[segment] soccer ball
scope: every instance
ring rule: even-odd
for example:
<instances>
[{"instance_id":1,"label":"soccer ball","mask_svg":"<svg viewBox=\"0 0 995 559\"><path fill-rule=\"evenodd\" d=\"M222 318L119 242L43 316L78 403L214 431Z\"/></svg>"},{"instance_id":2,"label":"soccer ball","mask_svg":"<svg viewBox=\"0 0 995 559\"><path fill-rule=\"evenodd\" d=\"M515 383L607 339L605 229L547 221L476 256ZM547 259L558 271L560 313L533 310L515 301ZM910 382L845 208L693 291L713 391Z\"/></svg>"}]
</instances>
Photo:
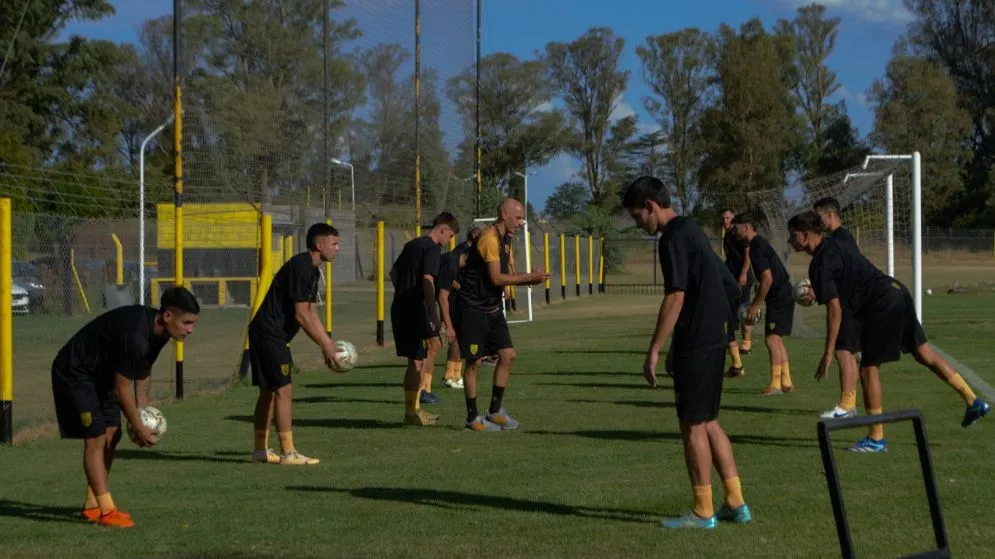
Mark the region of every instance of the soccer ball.
<instances>
[{"instance_id":1,"label":"soccer ball","mask_svg":"<svg viewBox=\"0 0 995 559\"><path fill-rule=\"evenodd\" d=\"M138 410L142 423L157 433L157 437L160 441L167 431L167 422L165 417L159 409L151 406L147 406ZM126 427L129 439L137 444L136 433L129 422Z\"/></svg>"},{"instance_id":2,"label":"soccer ball","mask_svg":"<svg viewBox=\"0 0 995 559\"><path fill-rule=\"evenodd\" d=\"M812 289L810 280L806 278L798 282L794 285L793 292L795 302L799 305L807 307L812 305L815 301L814 300L805 298L812 294Z\"/></svg>"},{"instance_id":3,"label":"soccer ball","mask_svg":"<svg viewBox=\"0 0 995 559\"><path fill-rule=\"evenodd\" d=\"M740 321L748 325L754 325L760 322L762 318L763 314L763 309L761 308L757 315L756 320L752 321L749 318L748 314L750 306L749 304L744 304L739 307L738 314Z\"/></svg>"},{"instance_id":4,"label":"soccer ball","mask_svg":"<svg viewBox=\"0 0 995 559\"><path fill-rule=\"evenodd\" d=\"M333 364L329 362L329 366L338 372L345 372L355 367L358 361L358 353L354 345L348 341L340 340L335 343L336 355L336 359L340 367L335 369Z\"/></svg>"}]
</instances>

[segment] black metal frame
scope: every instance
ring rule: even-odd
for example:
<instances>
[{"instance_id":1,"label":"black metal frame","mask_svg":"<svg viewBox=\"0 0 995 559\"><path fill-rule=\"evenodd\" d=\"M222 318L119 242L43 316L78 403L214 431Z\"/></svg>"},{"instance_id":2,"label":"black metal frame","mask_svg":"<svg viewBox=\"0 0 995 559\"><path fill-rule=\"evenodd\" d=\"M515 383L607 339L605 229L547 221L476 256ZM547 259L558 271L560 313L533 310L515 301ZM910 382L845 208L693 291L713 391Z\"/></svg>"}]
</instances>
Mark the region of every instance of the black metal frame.
<instances>
[{"instance_id":1,"label":"black metal frame","mask_svg":"<svg viewBox=\"0 0 995 559\"><path fill-rule=\"evenodd\" d=\"M831 431L869 426L875 424L892 423L902 421L912 421L933 527L937 549L909 556L918 559L935 558L940 559L952 557L942 513L922 413L917 409L891 412L880 415L835 419L825 419L818 422L817 429L820 448L842 555L846 559L855 557L854 548L843 502L839 479L831 444Z\"/></svg>"}]
</instances>

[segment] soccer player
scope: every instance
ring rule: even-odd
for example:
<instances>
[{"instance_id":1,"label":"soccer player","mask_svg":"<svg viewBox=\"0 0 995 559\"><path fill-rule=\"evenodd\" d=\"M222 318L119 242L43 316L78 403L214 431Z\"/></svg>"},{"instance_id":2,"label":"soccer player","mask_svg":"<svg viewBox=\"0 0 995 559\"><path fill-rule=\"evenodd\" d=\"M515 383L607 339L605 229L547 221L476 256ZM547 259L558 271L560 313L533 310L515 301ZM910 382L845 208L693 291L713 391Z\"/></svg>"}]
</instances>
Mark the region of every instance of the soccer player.
<instances>
[{"instance_id":1,"label":"soccer player","mask_svg":"<svg viewBox=\"0 0 995 559\"><path fill-rule=\"evenodd\" d=\"M159 309L138 305L123 306L106 312L83 326L59 351L53 362L51 373L55 409L61 437L67 439L84 439L83 461L87 487L81 518L105 526L127 528L135 526L131 516L117 508L109 491L108 478L121 435L121 412L136 433L136 443L143 448L156 445L158 434L141 422L140 410L149 404L151 368L169 339L183 340L192 333L200 311L199 304L191 292L182 287L170 287L161 294Z\"/></svg>"},{"instance_id":2,"label":"soccer player","mask_svg":"<svg viewBox=\"0 0 995 559\"><path fill-rule=\"evenodd\" d=\"M440 268L438 290L438 300L448 343L446 372L442 383L445 387L463 389L464 385L462 371L463 362L460 353L460 349L452 319L454 312L458 290L460 286L459 277L459 272L465 265L467 251L482 229L478 226L473 226L468 232L465 242L459 244L451 251L443 256Z\"/></svg>"},{"instance_id":3,"label":"soccer player","mask_svg":"<svg viewBox=\"0 0 995 559\"><path fill-rule=\"evenodd\" d=\"M793 327L794 307L793 287L786 269L769 242L756 232L754 216L747 211L736 216L733 221L736 228L736 238L749 249L750 261L754 274L758 279L759 285L749 308L748 315L751 321L756 320L762 303L766 302L765 331L765 342L768 350L771 370L771 380L763 395L772 395L790 392L794 389L791 379L788 354L782 338L790 335Z\"/></svg>"},{"instance_id":4,"label":"soccer player","mask_svg":"<svg viewBox=\"0 0 995 559\"><path fill-rule=\"evenodd\" d=\"M860 350L860 324L845 302L841 305L842 315L840 329L835 348L835 356L839 367L841 394L839 402L833 409L822 413L821 418L831 418L852 417L856 415L856 388L858 375L857 356ZM840 216L841 212L840 204L835 198L827 197L815 202L813 209L820 218L823 228L836 242L846 244L859 251L856 240L842 224Z\"/></svg>"},{"instance_id":5,"label":"soccer player","mask_svg":"<svg viewBox=\"0 0 995 559\"><path fill-rule=\"evenodd\" d=\"M404 424L421 426L434 425L438 420L438 416L424 412L419 405L439 403L439 397L431 392L432 372L436 356L441 348L440 332L442 325L438 304L437 281L440 272L441 250L459 230L457 219L449 212L442 212L435 218L429 231L424 235L406 243L390 271L390 277L395 289L391 309L391 322L397 356L407 358L407 366L404 378L405 406Z\"/></svg>"},{"instance_id":6,"label":"soccer player","mask_svg":"<svg viewBox=\"0 0 995 559\"><path fill-rule=\"evenodd\" d=\"M326 364L338 370L334 341L326 332L315 310L320 276L319 267L325 262L333 262L340 249L338 230L329 224L315 223L308 230L306 236L307 251L296 255L283 264L275 275L260 307L251 321L248 329L249 349L253 385L260 388L254 413L254 450L251 457L254 462L297 466L318 464L320 459L303 455L296 449L292 434L292 375L293 361L289 345L301 328L321 348ZM276 423L281 450L279 455L268 447L271 419Z\"/></svg>"},{"instance_id":7,"label":"soccer player","mask_svg":"<svg viewBox=\"0 0 995 559\"><path fill-rule=\"evenodd\" d=\"M677 215L670 205L670 192L659 179L645 176L634 180L625 190L622 203L637 225L651 235L660 234L659 253L666 293L660 307L655 329L643 368L644 377L651 386L656 386L656 368L660 352L667 338L673 335L667 359L672 363L677 413L683 442L686 463L693 490L693 509L688 515L663 521L661 525L667 528L715 528L719 519L745 524L752 520L750 509L745 503L730 441L718 421L722 388L729 309L720 273L722 265L701 228L691 219ZM724 504L717 513L713 509L711 482L713 462L723 482L725 491Z\"/></svg>"},{"instance_id":8,"label":"soccer player","mask_svg":"<svg viewBox=\"0 0 995 559\"><path fill-rule=\"evenodd\" d=\"M902 353L911 353L917 363L924 366L960 394L967 406L961 426L967 427L990 412L991 406L977 396L950 364L931 349L916 313L912 295L902 283L877 269L851 245L823 237L820 217L810 210L789 219L789 242L796 251L805 252L812 256L809 268L809 275L817 302L826 306L828 326L824 354L819 364L817 375L825 376L832 362L840 327L843 307L848 306L860 323L862 352L860 370L865 409L869 415L880 415L882 411L882 393L879 374L883 364L899 360ZM887 448L882 424L871 425L869 434L848 450L869 453L885 452Z\"/></svg>"},{"instance_id":9,"label":"soccer player","mask_svg":"<svg viewBox=\"0 0 995 559\"><path fill-rule=\"evenodd\" d=\"M737 281L741 289L741 304L749 304L752 299L753 290L755 279L751 266L749 246L744 246L737 240L733 220L736 214L730 209L726 209L722 212L723 250L725 257L725 265ZM739 353L749 355L752 351L752 326L744 321L741 326L742 332L742 346L737 346L736 353L733 357L734 364L739 361Z\"/></svg>"},{"instance_id":10,"label":"soccer player","mask_svg":"<svg viewBox=\"0 0 995 559\"><path fill-rule=\"evenodd\" d=\"M732 362L725 375L732 378L744 376L745 372L740 355L739 348L736 338L736 333L740 325L738 310L742 300L742 287L722 261L713 250L716 260L720 263L719 272L729 309L729 314L727 327L728 343L728 351Z\"/></svg>"},{"instance_id":11,"label":"soccer player","mask_svg":"<svg viewBox=\"0 0 995 559\"><path fill-rule=\"evenodd\" d=\"M543 269L537 269L527 274L511 274L509 270L510 245L509 241L524 221L524 209L521 203L511 198L504 198L500 204L496 222L483 229L468 251L457 300L454 320L461 353L467 364L464 379L464 390L467 412L466 428L473 431L484 432L516 429L520 424L509 415L503 406L503 397L510 373L511 364L516 355L502 307L502 294L506 286L519 285L535 285L544 281L549 276ZM483 358L494 353L498 355L493 378L492 396L486 417L479 414L476 401L478 372Z\"/></svg>"}]
</instances>

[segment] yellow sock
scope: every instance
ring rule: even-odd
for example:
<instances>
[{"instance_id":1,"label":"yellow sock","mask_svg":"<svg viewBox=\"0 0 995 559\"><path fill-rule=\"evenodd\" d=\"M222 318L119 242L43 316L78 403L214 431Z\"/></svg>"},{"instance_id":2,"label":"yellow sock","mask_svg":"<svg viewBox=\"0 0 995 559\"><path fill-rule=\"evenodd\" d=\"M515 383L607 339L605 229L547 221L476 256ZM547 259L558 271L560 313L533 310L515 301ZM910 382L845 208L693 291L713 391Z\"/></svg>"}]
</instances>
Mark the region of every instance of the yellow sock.
<instances>
[{"instance_id":1,"label":"yellow sock","mask_svg":"<svg viewBox=\"0 0 995 559\"><path fill-rule=\"evenodd\" d=\"M723 481L725 492L725 504L730 508L735 509L743 505L745 501L742 494L742 490L740 480L738 476Z\"/></svg>"},{"instance_id":2,"label":"yellow sock","mask_svg":"<svg viewBox=\"0 0 995 559\"><path fill-rule=\"evenodd\" d=\"M782 366L778 364L779 365L771 365L771 378L770 382L769 389L780 389L781 387Z\"/></svg>"},{"instance_id":3,"label":"yellow sock","mask_svg":"<svg viewBox=\"0 0 995 559\"><path fill-rule=\"evenodd\" d=\"M106 514L112 511L116 508L110 493L109 492L102 495L95 496L95 499L102 514Z\"/></svg>"},{"instance_id":4,"label":"yellow sock","mask_svg":"<svg viewBox=\"0 0 995 559\"><path fill-rule=\"evenodd\" d=\"M969 405L973 404L976 399L976 395L975 394L960 374L955 374L949 381L950 386L954 388L964 399L967 404Z\"/></svg>"},{"instance_id":5,"label":"yellow sock","mask_svg":"<svg viewBox=\"0 0 995 559\"><path fill-rule=\"evenodd\" d=\"M693 512L701 518L711 518L714 514L714 510L712 500L712 492L711 485L704 485L702 486L693 486L694 499Z\"/></svg>"},{"instance_id":6,"label":"yellow sock","mask_svg":"<svg viewBox=\"0 0 995 559\"><path fill-rule=\"evenodd\" d=\"M431 393L431 386L433 377L433 373L421 373L420 378L421 381L420 388L423 392Z\"/></svg>"},{"instance_id":7,"label":"yellow sock","mask_svg":"<svg viewBox=\"0 0 995 559\"><path fill-rule=\"evenodd\" d=\"M791 380L789 362L784 362L781 366L781 387L789 387L793 385Z\"/></svg>"},{"instance_id":8,"label":"yellow sock","mask_svg":"<svg viewBox=\"0 0 995 559\"><path fill-rule=\"evenodd\" d=\"M86 498L84 506L84 509L88 509L97 508L99 505L97 501L96 497L91 487L87 484Z\"/></svg>"},{"instance_id":9,"label":"yellow sock","mask_svg":"<svg viewBox=\"0 0 995 559\"><path fill-rule=\"evenodd\" d=\"M884 440L884 435L883 424L872 424L869 431L868 437L877 441ZM882 409L878 408L876 409L868 409L867 411L868 415L882 415Z\"/></svg>"},{"instance_id":10,"label":"yellow sock","mask_svg":"<svg viewBox=\"0 0 995 559\"><path fill-rule=\"evenodd\" d=\"M752 348L752 343L751 339L744 339L742 345L743 350L748 351Z\"/></svg>"},{"instance_id":11,"label":"yellow sock","mask_svg":"<svg viewBox=\"0 0 995 559\"><path fill-rule=\"evenodd\" d=\"M856 405L856 391L850 391L848 392L841 392L841 395L839 407L845 410L855 409Z\"/></svg>"},{"instance_id":12,"label":"yellow sock","mask_svg":"<svg viewBox=\"0 0 995 559\"><path fill-rule=\"evenodd\" d=\"M729 352L732 359L732 366L738 369L743 367L740 353L738 345L733 344L729 346Z\"/></svg>"},{"instance_id":13,"label":"yellow sock","mask_svg":"<svg viewBox=\"0 0 995 559\"><path fill-rule=\"evenodd\" d=\"M443 378L447 380L455 378L456 363L452 361L447 360L446 365L446 370Z\"/></svg>"},{"instance_id":14,"label":"yellow sock","mask_svg":"<svg viewBox=\"0 0 995 559\"><path fill-rule=\"evenodd\" d=\"M254 450L258 451L262 451L267 449L268 447L270 430L268 428L264 430L254 430Z\"/></svg>"},{"instance_id":15,"label":"yellow sock","mask_svg":"<svg viewBox=\"0 0 995 559\"><path fill-rule=\"evenodd\" d=\"M464 361L460 361L456 362L455 373L455 377L453 378L458 378L456 379L462 378L463 362Z\"/></svg>"},{"instance_id":16,"label":"yellow sock","mask_svg":"<svg viewBox=\"0 0 995 559\"><path fill-rule=\"evenodd\" d=\"M415 414L420 408L419 402L420 390L411 391L405 390L405 410L406 414Z\"/></svg>"},{"instance_id":17,"label":"yellow sock","mask_svg":"<svg viewBox=\"0 0 995 559\"><path fill-rule=\"evenodd\" d=\"M292 433L290 430L285 432L279 432L278 434L280 442L281 450L282 454L287 454L292 452L295 450Z\"/></svg>"}]
</instances>

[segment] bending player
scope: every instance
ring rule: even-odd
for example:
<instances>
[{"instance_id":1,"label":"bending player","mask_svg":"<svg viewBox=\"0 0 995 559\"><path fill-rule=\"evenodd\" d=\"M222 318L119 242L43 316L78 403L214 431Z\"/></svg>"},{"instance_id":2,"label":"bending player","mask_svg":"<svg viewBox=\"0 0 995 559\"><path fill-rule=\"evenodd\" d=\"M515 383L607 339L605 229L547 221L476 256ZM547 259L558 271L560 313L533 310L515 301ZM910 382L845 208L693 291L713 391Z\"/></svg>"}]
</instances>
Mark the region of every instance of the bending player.
<instances>
[{"instance_id":1,"label":"bending player","mask_svg":"<svg viewBox=\"0 0 995 559\"><path fill-rule=\"evenodd\" d=\"M860 370L865 408L869 415L880 415L882 411L882 393L879 374L881 365L899 360L902 353L911 353L917 363L926 367L962 396L967 406L961 426L967 427L990 412L990 405L977 397L960 375L941 357L931 349L917 315L911 294L902 283L877 269L851 245L822 237L822 225L818 215L810 211L792 217L789 221L790 243L796 251L809 253L813 257L809 267L809 276L817 302L827 307L827 334L824 354L818 366L817 375L825 377L832 362L840 327L843 307L848 306L860 323L862 352ZM849 450L858 452L885 452L887 448L882 424L874 424L866 436Z\"/></svg>"},{"instance_id":2,"label":"bending player","mask_svg":"<svg viewBox=\"0 0 995 559\"><path fill-rule=\"evenodd\" d=\"M502 295L506 286L519 285L535 285L544 281L549 275L540 268L530 273L518 275L509 273L510 240L524 221L524 209L521 203L511 198L505 198L499 206L498 217L494 224L482 230L468 252L457 300L454 320L461 353L467 364L464 379L464 389L467 411L466 428L479 432L517 429L519 423L509 416L503 405L503 397L509 377L511 364L516 355L502 308ZM492 396L486 417L479 414L476 401L478 372L483 358L494 353L498 355L493 379Z\"/></svg>"},{"instance_id":3,"label":"bending player","mask_svg":"<svg viewBox=\"0 0 995 559\"><path fill-rule=\"evenodd\" d=\"M737 240L733 220L736 214L730 209L726 209L722 212L723 248L725 259L724 264L737 281L741 291L740 305L751 303L755 278L751 266L749 246L745 246ZM752 326L744 321L741 326L742 332L742 346L737 346L736 354L732 357L735 363L739 358L738 353L749 355L752 350ZM736 315L738 324L738 309Z\"/></svg>"},{"instance_id":4,"label":"bending player","mask_svg":"<svg viewBox=\"0 0 995 559\"><path fill-rule=\"evenodd\" d=\"M137 445L150 448L156 444L158 434L142 423L139 410L149 404L151 368L169 339L183 340L192 333L200 311L199 305L192 293L183 287L170 287L161 294L159 309L138 305L120 307L104 313L83 326L59 351L52 365L51 375L55 409L61 437L65 439L84 439L83 460L87 484L86 499L80 518L102 525L125 528L135 526L131 516L117 508L109 490L108 478L121 435L121 412L135 432Z\"/></svg>"},{"instance_id":5,"label":"bending player","mask_svg":"<svg viewBox=\"0 0 995 559\"><path fill-rule=\"evenodd\" d=\"M459 228L456 218L450 213L442 212L433 221L431 228L425 235L407 242L395 262L390 272L390 277L395 289L391 309L391 322L397 356L407 358L407 365L403 383L405 395L405 407L404 424L425 426L437 423L439 417L420 409L420 404L433 404L439 402L439 397L430 392L435 358L441 348L440 332L442 325L438 303L437 283L442 255L440 246L447 244Z\"/></svg>"},{"instance_id":6,"label":"bending player","mask_svg":"<svg viewBox=\"0 0 995 559\"><path fill-rule=\"evenodd\" d=\"M656 386L656 368L660 352L668 337L673 336L667 359L672 363L677 410L687 467L693 490L693 509L688 515L663 521L662 527L715 529L718 519L747 524L753 519L749 508L745 503L730 440L718 422L723 378L729 309L721 274L721 264L702 229L691 219L677 215L670 206L670 192L660 180L652 177L639 177L626 188L622 203L638 226L651 235L660 234L659 254L666 290L644 365L644 375L650 386ZM726 501L716 514L712 500L711 479L713 462L724 484Z\"/></svg>"},{"instance_id":7,"label":"bending player","mask_svg":"<svg viewBox=\"0 0 995 559\"><path fill-rule=\"evenodd\" d=\"M857 357L860 351L860 323L845 303L841 305L842 314L840 330L835 347L835 356L839 367L841 394L839 403L833 409L822 413L821 418L833 418L852 417L856 415L856 390L858 374ZM847 244L855 250L859 251L855 238L850 233L841 223L841 206L835 198L827 197L815 202L813 209L820 218L822 227L836 243Z\"/></svg>"},{"instance_id":8,"label":"bending player","mask_svg":"<svg viewBox=\"0 0 995 559\"><path fill-rule=\"evenodd\" d=\"M740 326L738 310L741 304L743 291L741 286L732 273L713 251L720 265L719 272L730 312L727 325L728 351L732 362L725 375L731 378L745 376L745 371L742 362L736 337L736 332Z\"/></svg>"},{"instance_id":9,"label":"bending player","mask_svg":"<svg viewBox=\"0 0 995 559\"><path fill-rule=\"evenodd\" d=\"M256 462L287 465L316 465L320 459L306 456L295 449L292 433L292 375L293 361L289 345L301 328L321 349L326 363L337 369L334 342L326 332L315 310L320 276L319 267L325 262L333 262L340 249L338 232L333 226L323 223L316 223L309 228L306 235L307 251L296 255L283 264L275 275L260 307L251 321L248 330L250 359L253 385L260 388L254 413L254 449L251 459ZM269 448L270 418L276 423L281 449L279 456Z\"/></svg>"},{"instance_id":10,"label":"bending player","mask_svg":"<svg viewBox=\"0 0 995 559\"><path fill-rule=\"evenodd\" d=\"M439 274L438 301L448 344L447 357L447 367L442 383L444 387L464 389L462 374L463 362L460 353L460 349L452 319L455 307L457 295L460 286L459 277L459 272L465 265L467 251L479 234L481 227L473 226L468 233L466 240L458 245L451 251L443 256Z\"/></svg>"},{"instance_id":11,"label":"bending player","mask_svg":"<svg viewBox=\"0 0 995 559\"><path fill-rule=\"evenodd\" d=\"M736 236L740 242L749 247L750 260L753 271L760 283L748 311L750 322L755 321L760 312L761 304L766 302L765 333L765 343L768 349L771 371L771 380L763 395L772 395L790 392L794 389L791 379L788 354L782 338L791 334L794 315L794 305L793 290L788 273L771 244L763 237L757 233L753 216L748 212L736 216L733 221L736 228Z\"/></svg>"}]
</instances>

